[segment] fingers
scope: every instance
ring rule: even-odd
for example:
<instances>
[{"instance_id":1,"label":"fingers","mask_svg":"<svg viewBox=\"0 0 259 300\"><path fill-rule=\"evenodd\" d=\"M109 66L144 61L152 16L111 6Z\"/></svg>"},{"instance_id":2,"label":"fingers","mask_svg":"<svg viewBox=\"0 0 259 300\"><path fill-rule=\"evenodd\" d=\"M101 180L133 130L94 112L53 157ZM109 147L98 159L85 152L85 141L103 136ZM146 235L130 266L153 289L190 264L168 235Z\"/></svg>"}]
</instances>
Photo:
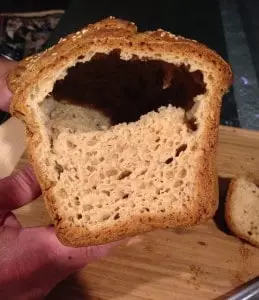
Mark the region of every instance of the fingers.
<instances>
[{"instance_id":1,"label":"fingers","mask_svg":"<svg viewBox=\"0 0 259 300\"><path fill-rule=\"evenodd\" d=\"M0 76L3 77L3 76L8 74L17 64L17 62L6 58L4 57L0 57Z\"/></svg>"},{"instance_id":2,"label":"fingers","mask_svg":"<svg viewBox=\"0 0 259 300\"><path fill-rule=\"evenodd\" d=\"M41 193L40 187L34 175L31 167L27 166L24 169L20 170L9 176L0 180L0 213L4 213L18 208L24 205L38 197Z\"/></svg>"},{"instance_id":3,"label":"fingers","mask_svg":"<svg viewBox=\"0 0 259 300\"><path fill-rule=\"evenodd\" d=\"M17 229L21 228L21 224L20 223L17 219L13 213L9 212L8 213L2 216L2 218L0 215L0 226L4 226L8 227L17 228Z\"/></svg>"},{"instance_id":4,"label":"fingers","mask_svg":"<svg viewBox=\"0 0 259 300\"><path fill-rule=\"evenodd\" d=\"M2 57L0 57L0 109L6 111L10 110L9 109L10 102L12 95L7 86L6 79L7 74L15 67L17 63L14 61L9 60Z\"/></svg>"},{"instance_id":5,"label":"fingers","mask_svg":"<svg viewBox=\"0 0 259 300\"><path fill-rule=\"evenodd\" d=\"M104 245L78 248L67 247L61 244L57 238L53 227L41 228L30 228L24 229L31 235L39 237L41 244L43 242L42 249L49 249L48 252L51 257L50 258L53 262L59 268L63 268L63 271L68 274L72 273L101 258L110 254L113 249L120 244L120 242L116 242Z\"/></svg>"},{"instance_id":6,"label":"fingers","mask_svg":"<svg viewBox=\"0 0 259 300\"><path fill-rule=\"evenodd\" d=\"M0 281L5 275L5 280L10 283L11 290L7 290L7 295L22 295L26 292L28 296L23 299L38 299L47 294L56 284L75 272L84 267L88 263L109 253L113 245L109 245L97 247L81 248L71 248L63 246L57 239L53 228L49 227L39 227L37 228L28 228L17 230L12 230L6 228L2 231L5 236L1 236L5 253L2 253ZM35 286L39 295L33 297L29 297L30 293L35 292Z\"/></svg>"}]
</instances>

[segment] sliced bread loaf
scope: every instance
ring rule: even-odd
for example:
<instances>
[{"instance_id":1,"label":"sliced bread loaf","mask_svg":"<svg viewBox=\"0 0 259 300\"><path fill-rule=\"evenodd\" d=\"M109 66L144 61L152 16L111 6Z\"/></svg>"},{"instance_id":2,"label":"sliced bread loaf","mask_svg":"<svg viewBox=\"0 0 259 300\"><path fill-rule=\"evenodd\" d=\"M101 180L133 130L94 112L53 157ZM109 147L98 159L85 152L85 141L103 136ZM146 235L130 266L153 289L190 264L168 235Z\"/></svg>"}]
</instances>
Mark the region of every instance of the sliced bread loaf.
<instances>
[{"instance_id":1,"label":"sliced bread loaf","mask_svg":"<svg viewBox=\"0 0 259 300\"><path fill-rule=\"evenodd\" d=\"M245 178L236 178L231 181L228 192L226 201L225 218L229 228L235 235L245 240L258 247L259 247L259 189L254 183L249 180Z\"/></svg>"},{"instance_id":2,"label":"sliced bread loaf","mask_svg":"<svg viewBox=\"0 0 259 300\"><path fill-rule=\"evenodd\" d=\"M214 215L218 203L217 180L215 162L221 99L231 84L232 74L229 66L218 54L195 41L185 39L162 30L151 32L138 33L136 26L132 23L112 18L107 18L63 39L56 45L43 53L25 59L7 79L13 94L11 113L24 121L27 132L28 153L43 192L47 208L56 228L58 237L65 245L78 246L101 244L159 228L189 226L205 221Z\"/></svg>"}]
</instances>

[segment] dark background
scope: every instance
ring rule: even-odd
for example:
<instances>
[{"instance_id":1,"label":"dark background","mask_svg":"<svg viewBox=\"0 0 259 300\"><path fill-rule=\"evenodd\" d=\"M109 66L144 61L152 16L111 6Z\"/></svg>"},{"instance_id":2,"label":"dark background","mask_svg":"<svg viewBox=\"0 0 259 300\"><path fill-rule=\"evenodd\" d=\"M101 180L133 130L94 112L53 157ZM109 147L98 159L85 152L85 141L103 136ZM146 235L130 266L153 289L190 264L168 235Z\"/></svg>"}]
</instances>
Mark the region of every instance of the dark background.
<instances>
[{"instance_id":1,"label":"dark background","mask_svg":"<svg viewBox=\"0 0 259 300\"><path fill-rule=\"evenodd\" d=\"M1 0L0 3L0 13L7 12L29 12L46 10L53 9L66 9L68 6L72 1L70 0L46 0L42 1L34 0Z\"/></svg>"}]
</instances>

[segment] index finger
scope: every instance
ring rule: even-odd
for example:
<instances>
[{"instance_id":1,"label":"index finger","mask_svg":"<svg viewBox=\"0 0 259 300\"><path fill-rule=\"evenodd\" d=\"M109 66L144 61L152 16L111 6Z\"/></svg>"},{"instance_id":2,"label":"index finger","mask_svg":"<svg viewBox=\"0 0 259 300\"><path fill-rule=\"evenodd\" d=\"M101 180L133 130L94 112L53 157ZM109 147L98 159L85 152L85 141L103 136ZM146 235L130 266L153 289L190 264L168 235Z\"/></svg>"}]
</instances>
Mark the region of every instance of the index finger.
<instances>
[{"instance_id":1,"label":"index finger","mask_svg":"<svg viewBox=\"0 0 259 300\"><path fill-rule=\"evenodd\" d=\"M16 66L17 62L9 60L3 57L0 57L0 110L9 111L10 102L12 97L12 93L9 90L7 85L6 78L9 72Z\"/></svg>"},{"instance_id":2,"label":"index finger","mask_svg":"<svg viewBox=\"0 0 259 300\"><path fill-rule=\"evenodd\" d=\"M18 208L32 201L37 198L41 194L41 190L36 178L31 167L28 166L23 169L18 171L7 177L0 180L0 214L8 212Z\"/></svg>"}]
</instances>

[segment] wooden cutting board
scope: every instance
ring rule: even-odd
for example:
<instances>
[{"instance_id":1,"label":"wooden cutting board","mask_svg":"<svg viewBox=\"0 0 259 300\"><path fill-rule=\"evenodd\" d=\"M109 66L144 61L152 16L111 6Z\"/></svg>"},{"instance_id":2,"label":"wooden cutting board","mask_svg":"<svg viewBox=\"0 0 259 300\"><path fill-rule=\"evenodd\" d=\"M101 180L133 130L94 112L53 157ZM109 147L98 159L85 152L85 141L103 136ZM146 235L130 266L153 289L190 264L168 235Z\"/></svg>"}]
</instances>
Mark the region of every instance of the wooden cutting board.
<instances>
[{"instance_id":1,"label":"wooden cutting board","mask_svg":"<svg viewBox=\"0 0 259 300\"><path fill-rule=\"evenodd\" d=\"M132 300L203 299L225 299L220 297L249 279L259 275L259 249L253 247L228 234L224 222L224 196L227 185L226 180L220 180L220 208L216 218L208 223L186 231L160 230L134 238L132 245L120 247L109 257L91 265L58 285L47 299L54 299ZM220 177L231 177L243 174L253 175L259 184L259 133L227 127L221 127L218 151L218 169ZM48 224L49 220L41 198L33 203L15 212L24 226L31 226ZM26 162L25 157L20 161L21 165Z\"/></svg>"}]
</instances>

